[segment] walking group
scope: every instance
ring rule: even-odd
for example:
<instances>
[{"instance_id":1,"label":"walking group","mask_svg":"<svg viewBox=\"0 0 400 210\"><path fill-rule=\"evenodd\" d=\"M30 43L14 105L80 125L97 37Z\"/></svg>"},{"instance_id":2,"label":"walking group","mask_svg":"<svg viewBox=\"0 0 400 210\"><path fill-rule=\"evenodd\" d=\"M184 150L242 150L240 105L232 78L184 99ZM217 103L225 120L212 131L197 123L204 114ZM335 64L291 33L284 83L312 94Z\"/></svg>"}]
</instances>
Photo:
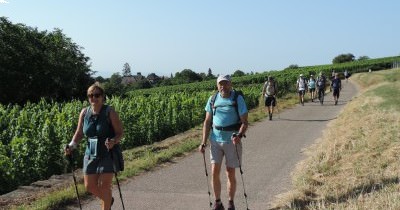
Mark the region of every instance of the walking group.
<instances>
[{"instance_id":1,"label":"walking group","mask_svg":"<svg viewBox=\"0 0 400 210\"><path fill-rule=\"evenodd\" d=\"M248 125L248 110L242 92L234 89L229 75L220 75L217 79L217 85L218 91L209 98L205 106L206 115L203 123L201 143L198 150L203 156L205 171L207 179L210 208L214 210L225 210L224 204L221 193L222 186L220 176L223 160L225 160L225 170L227 178L227 200L225 204L228 210L235 210L235 196L237 187L236 174L236 168L239 168L241 176L245 201L248 210L247 198L241 165L242 155L242 141L246 136ZM80 113L77 127L71 141L65 148L65 155L72 159L73 152L82 139L86 139L86 148L83 160L84 185L86 190L101 200L102 210L110 210L114 202L112 194L112 180L115 176L118 185L122 207L125 208L121 191L117 177L117 173L123 170L124 166L120 144L123 134L123 126L117 112L111 107L105 104L105 96L104 89L96 82L88 88L87 93L88 100L90 105L82 109ZM316 80L312 74L308 80L301 73L296 84L300 103L304 106L304 95L308 90L312 103L316 97L315 93L318 91L318 99L322 105L327 80L324 74L320 73ZM274 108L277 104L276 98L278 91L278 86L273 77L269 77L263 86L262 93L265 99L265 105L269 120L272 120ZM330 86L333 91L334 100L337 105L341 88L341 81L336 72ZM215 201L212 202L208 179L205 151L209 144L211 168L211 183ZM78 199L80 205L78 189L75 187ZM75 175L74 180L76 186Z\"/></svg>"},{"instance_id":2,"label":"walking group","mask_svg":"<svg viewBox=\"0 0 400 210\"><path fill-rule=\"evenodd\" d=\"M296 83L296 88L299 98L299 103L304 106L304 98L307 91L310 95L311 102L313 102L317 97L321 105L323 106L325 93L328 82L326 77L322 71L317 78L314 78L314 75L311 74L309 80L302 74L300 74L298 79ZM333 94L334 104L337 105L340 94L341 88L342 90L341 80L338 73L333 72L332 74L330 86L330 90Z\"/></svg>"}]
</instances>

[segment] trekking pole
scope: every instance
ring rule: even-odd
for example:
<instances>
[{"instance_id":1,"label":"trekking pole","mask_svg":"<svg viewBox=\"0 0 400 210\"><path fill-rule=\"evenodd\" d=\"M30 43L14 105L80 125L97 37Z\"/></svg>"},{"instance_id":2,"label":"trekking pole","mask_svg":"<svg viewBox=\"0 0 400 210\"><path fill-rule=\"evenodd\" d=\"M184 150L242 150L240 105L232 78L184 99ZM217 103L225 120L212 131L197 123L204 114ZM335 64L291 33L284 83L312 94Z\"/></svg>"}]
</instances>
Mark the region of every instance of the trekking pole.
<instances>
[{"instance_id":1,"label":"trekking pole","mask_svg":"<svg viewBox=\"0 0 400 210\"><path fill-rule=\"evenodd\" d=\"M72 153L68 154L70 155L67 155L69 162L69 163L71 167L72 173L75 189L75 190L77 197L80 209L81 210L82 210L81 203L78 191L76 178L74 172L75 171L73 157ZM69 149L69 145L66 145L66 149Z\"/></svg>"},{"instance_id":2,"label":"trekking pole","mask_svg":"<svg viewBox=\"0 0 400 210\"><path fill-rule=\"evenodd\" d=\"M207 169L205 157L205 153L201 153L203 154L203 159L204 163L205 173L207 181L208 193L209 197L209 201L210 209L212 208L211 196L209 184L208 174Z\"/></svg>"},{"instance_id":3,"label":"trekking pole","mask_svg":"<svg viewBox=\"0 0 400 210\"><path fill-rule=\"evenodd\" d=\"M109 150L113 164L113 168L115 176L115 177L117 184L118 188L121 201L123 210L125 210L124 202L123 199L120 187L119 181L117 176L118 176L116 169L116 168L113 155L113 151L111 150Z\"/></svg>"},{"instance_id":4,"label":"trekking pole","mask_svg":"<svg viewBox=\"0 0 400 210\"><path fill-rule=\"evenodd\" d=\"M239 166L241 177L242 183L244 194L246 205L246 209L249 210L248 205L247 197L244 181L243 175L243 171L241 165L241 163L238 151L237 144L235 144L235 146L237 157L239 162ZM234 136L238 134L234 133L233 136L234 134ZM244 135L243 137L245 137Z\"/></svg>"}]
</instances>

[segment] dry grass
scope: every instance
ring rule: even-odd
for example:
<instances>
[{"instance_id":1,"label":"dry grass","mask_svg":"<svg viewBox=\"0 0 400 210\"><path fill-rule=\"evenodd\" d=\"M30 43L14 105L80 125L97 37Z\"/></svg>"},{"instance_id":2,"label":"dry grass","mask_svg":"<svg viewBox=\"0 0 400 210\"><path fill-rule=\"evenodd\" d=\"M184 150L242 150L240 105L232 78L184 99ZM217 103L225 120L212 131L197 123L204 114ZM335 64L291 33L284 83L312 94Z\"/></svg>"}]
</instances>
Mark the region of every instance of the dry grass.
<instances>
[{"instance_id":1,"label":"dry grass","mask_svg":"<svg viewBox=\"0 0 400 210\"><path fill-rule=\"evenodd\" d=\"M383 71L374 73L357 74L352 78L361 86L361 95L347 105L338 118L330 124L320 140L310 148L307 149L308 158L299 164L293 173L293 180L294 190L279 196L275 202L275 209L400 209L399 179L400 139L399 129L400 121L399 105L395 99L381 96L382 91L375 91L379 89L388 89L384 94L395 96L400 96L400 70Z\"/></svg>"}]
</instances>

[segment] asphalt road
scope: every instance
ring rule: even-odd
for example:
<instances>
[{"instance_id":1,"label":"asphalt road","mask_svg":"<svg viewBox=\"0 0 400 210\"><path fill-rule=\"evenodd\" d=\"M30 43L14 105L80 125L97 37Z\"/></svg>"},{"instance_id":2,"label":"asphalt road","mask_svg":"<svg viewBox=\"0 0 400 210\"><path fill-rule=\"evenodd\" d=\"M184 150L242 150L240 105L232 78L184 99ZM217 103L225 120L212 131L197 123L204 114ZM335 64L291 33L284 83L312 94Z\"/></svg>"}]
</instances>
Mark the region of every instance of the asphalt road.
<instances>
[{"instance_id":1,"label":"asphalt road","mask_svg":"<svg viewBox=\"0 0 400 210\"><path fill-rule=\"evenodd\" d=\"M247 138L243 140L243 158L242 165L244 182L248 199L249 209L254 210L268 209L275 196L290 189L291 185L290 173L298 162L304 158L302 150L310 145L322 136L322 132L326 127L328 123L336 118L342 109L358 92L354 84L342 81L343 88L338 105L334 105L332 93L327 93L323 107L317 102L306 102L304 106L298 105L291 109L285 110L281 113L274 116L272 121L265 120L250 126L247 133ZM123 182L121 188L126 209L149 210L210 210L207 183L204 168L203 156L198 151L186 157L166 166ZM241 210L246 208L242 182L239 170L237 170L237 178L236 209ZM82 209L100 209L100 200L90 200L83 203ZM114 186L113 193L115 201L112 209L122 209L121 203L117 186ZM227 200L225 172L221 171L222 183L222 200L226 207ZM207 169L210 174L209 152L206 152ZM77 205L68 207L68 209L78 209Z\"/></svg>"}]
</instances>

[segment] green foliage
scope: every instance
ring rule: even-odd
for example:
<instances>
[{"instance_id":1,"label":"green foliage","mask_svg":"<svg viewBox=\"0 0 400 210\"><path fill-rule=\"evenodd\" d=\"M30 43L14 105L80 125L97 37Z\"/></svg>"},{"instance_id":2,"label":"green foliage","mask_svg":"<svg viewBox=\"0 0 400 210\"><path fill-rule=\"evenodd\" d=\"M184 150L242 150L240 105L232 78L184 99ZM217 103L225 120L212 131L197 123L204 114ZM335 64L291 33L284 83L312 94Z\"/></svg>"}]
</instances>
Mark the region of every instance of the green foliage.
<instances>
[{"instance_id":1,"label":"green foliage","mask_svg":"<svg viewBox=\"0 0 400 210\"><path fill-rule=\"evenodd\" d=\"M189 83L192 82L198 81L202 81L202 80L201 76L190 69L185 69L180 72L178 72L176 73L174 78L175 84Z\"/></svg>"},{"instance_id":2,"label":"green foliage","mask_svg":"<svg viewBox=\"0 0 400 210\"><path fill-rule=\"evenodd\" d=\"M27 103L22 107L18 105L0 105L0 180L2 193L11 190L20 185L30 183L38 179L44 179L54 174L62 173L67 170L63 154L63 148L70 140L76 128L80 111L89 103L75 100L67 103L49 102L42 100L37 103ZM121 118L124 128L124 138L121 142L123 148L127 149L155 142L185 131L198 125L204 120L204 108L208 99L216 90L216 80L186 84L131 91L125 98L114 96L107 99L107 103L115 108ZM307 67L281 71L274 71L233 78L232 82L235 89L244 92L246 102L249 109L258 106L262 85L268 76L272 76L278 84L279 89L278 98L294 90L294 85L299 73L316 72L322 71L328 73L333 69L337 72L346 69L353 72L369 68L373 65L385 67L395 61L400 61L400 57L375 59L342 64ZM79 153L75 156L75 160L81 160L85 147L85 140L80 143ZM77 165L82 165L81 161Z\"/></svg>"},{"instance_id":3,"label":"green foliage","mask_svg":"<svg viewBox=\"0 0 400 210\"><path fill-rule=\"evenodd\" d=\"M10 170L12 163L9 157L6 147L0 141L0 180L2 181L1 183L0 194L2 194L11 190L16 186L14 182L13 183L13 178L12 174Z\"/></svg>"},{"instance_id":4,"label":"green foliage","mask_svg":"<svg viewBox=\"0 0 400 210\"><path fill-rule=\"evenodd\" d=\"M375 89L374 90L374 94L381 96L383 100L380 105L382 108L383 109L391 110L400 111L400 105L399 107L400 101L400 96L399 98L400 92L400 86L399 84L391 83L392 84L384 85Z\"/></svg>"},{"instance_id":5,"label":"green foliage","mask_svg":"<svg viewBox=\"0 0 400 210\"><path fill-rule=\"evenodd\" d=\"M333 65L334 64L349 62L354 61L355 57L353 54L349 53L347 54L341 54L335 57L332 61Z\"/></svg>"},{"instance_id":6,"label":"green foliage","mask_svg":"<svg viewBox=\"0 0 400 210\"><path fill-rule=\"evenodd\" d=\"M61 101L69 100L72 98L81 98L85 96L84 92L89 84L93 82L90 77L91 71L88 64L89 58L84 55L80 50L81 48L64 35L61 30L56 29L52 32L43 31L20 24L13 24L4 17L0 17L0 74L4 82L0 83L0 103L18 103L22 104L28 101L32 101L36 102L43 98Z\"/></svg>"},{"instance_id":7,"label":"green foliage","mask_svg":"<svg viewBox=\"0 0 400 210\"><path fill-rule=\"evenodd\" d=\"M244 72L240 70L236 70L232 75L232 77L240 77L245 75L245 73Z\"/></svg>"}]
</instances>

